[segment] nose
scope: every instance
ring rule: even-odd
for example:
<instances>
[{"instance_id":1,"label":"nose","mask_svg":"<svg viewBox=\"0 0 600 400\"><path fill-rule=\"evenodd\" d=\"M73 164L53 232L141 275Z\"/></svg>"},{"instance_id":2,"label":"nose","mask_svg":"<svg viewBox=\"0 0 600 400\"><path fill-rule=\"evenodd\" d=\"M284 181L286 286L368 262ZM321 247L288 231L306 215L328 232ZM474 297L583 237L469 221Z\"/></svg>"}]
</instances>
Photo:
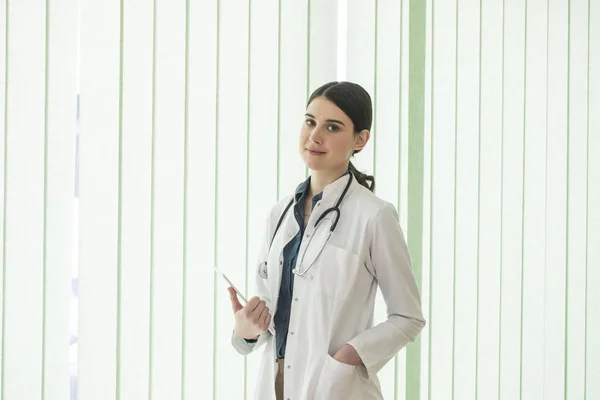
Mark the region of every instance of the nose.
<instances>
[{"instance_id":1,"label":"nose","mask_svg":"<svg viewBox=\"0 0 600 400\"><path fill-rule=\"evenodd\" d=\"M310 140L314 142L314 143L321 144L323 139L323 136L321 131L321 127L317 125L318 126L315 126L311 132L310 136Z\"/></svg>"}]
</instances>

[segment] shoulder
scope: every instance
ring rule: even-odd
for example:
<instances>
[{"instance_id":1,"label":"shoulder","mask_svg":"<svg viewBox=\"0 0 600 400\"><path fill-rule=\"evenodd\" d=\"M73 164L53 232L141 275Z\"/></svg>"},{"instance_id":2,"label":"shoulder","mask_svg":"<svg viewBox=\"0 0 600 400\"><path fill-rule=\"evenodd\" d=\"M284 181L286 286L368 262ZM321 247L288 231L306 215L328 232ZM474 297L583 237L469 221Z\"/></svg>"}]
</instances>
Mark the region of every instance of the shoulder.
<instances>
[{"instance_id":1,"label":"shoulder","mask_svg":"<svg viewBox=\"0 0 600 400\"><path fill-rule=\"evenodd\" d=\"M363 216L371 223L375 223L380 220L388 220L391 218L398 220L396 207L391 203L379 197L368 189L361 185L357 185L355 189L355 205Z\"/></svg>"},{"instance_id":2,"label":"shoulder","mask_svg":"<svg viewBox=\"0 0 600 400\"><path fill-rule=\"evenodd\" d=\"M404 235L400 224L398 212L395 205L379 197L364 186L360 186L355 189L354 204L355 208L352 213L358 217L364 230L365 239L369 242L373 240L380 240L385 237L403 237Z\"/></svg>"},{"instance_id":3,"label":"shoulder","mask_svg":"<svg viewBox=\"0 0 600 400\"><path fill-rule=\"evenodd\" d=\"M268 220L272 223L276 223L282 214L288 206L293 199L293 194L290 194L280 199L273 205L272 205L268 214Z\"/></svg>"},{"instance_id":4,"label":"shoulder","mask_svg":"<svg viewBox=\"0 0 600 400\"><path fill-rule=\"evenodd\" d=\"M274 235L276 228L278 222L286 210L288 206L293 199L293 194L290 194L280 199L274 204L270 208L268 212L266 217L267 231L268 236L271 237ZM289 212L289 210L286 211Z\"/></svg>"}]
</instances>

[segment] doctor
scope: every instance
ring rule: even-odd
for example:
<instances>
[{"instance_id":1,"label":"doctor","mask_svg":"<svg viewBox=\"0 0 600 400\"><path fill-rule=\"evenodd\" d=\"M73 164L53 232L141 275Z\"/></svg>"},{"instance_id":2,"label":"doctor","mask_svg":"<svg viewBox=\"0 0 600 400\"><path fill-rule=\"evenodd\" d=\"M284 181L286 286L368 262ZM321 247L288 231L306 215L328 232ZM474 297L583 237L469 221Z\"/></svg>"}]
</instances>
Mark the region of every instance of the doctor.
<instances>
[{"instance_id":1,"label":"doctor","mask_svg":"<svg viewBox=\"0 0 600 400\"><path fill-rule=\"evenodd\" d=\"M421 308L419 291L412 273L409 254L394 206L374 195L374 178L357 171L350 161L351 156L362 150L369 141L373 113L370 95L360 86L349 82L330 82L317 89L309 99L299 141L300 155L311 172L310 177L298 186L295 193L282 199L271 209L255 275L258 293L244 307L239 303L234 290L228 289L236 321L231 343L243 356L264 347L255 400L354 399L382 399L377 373L404 347L418 336L425 324ZM376 292L379 285L387 305L387 320L375 326L372 322ZM268 331L269 327L275 327L275 337Z\"/></svg>"}]
</instances>

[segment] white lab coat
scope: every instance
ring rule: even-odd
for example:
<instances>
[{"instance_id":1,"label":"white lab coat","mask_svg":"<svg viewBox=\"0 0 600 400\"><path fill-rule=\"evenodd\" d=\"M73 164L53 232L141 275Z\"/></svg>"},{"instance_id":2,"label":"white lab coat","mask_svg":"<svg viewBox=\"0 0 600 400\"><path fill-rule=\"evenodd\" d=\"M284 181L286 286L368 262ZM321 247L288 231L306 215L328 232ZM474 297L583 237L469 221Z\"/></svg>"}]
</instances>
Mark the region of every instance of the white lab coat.
<instances>
[{"instance_id":1,"label":"white lab coat","mask_svg":"<svg viewBox=\"0 0 600 400\"><path fill-rule=\"evenodd\" d=\"M345 175L325 188L320 202L316 204L309 221L298 253L298 264L304 255L304 267L315 261L304 277L295 276L286 350L284 381L284 399L297 400L313 399L340 400L358 399L362 400L383 399L376 373L421 332L425 324L422 313L418 288L412 273L409 254L394 206L377 197L354 179L340 206L341 216L337 227L318 258L316 257L324 242L336 213L329 213L315 231L314 223L325 210L334 206L345 187L350 176ZM269 252L269 244L280 216L293 196L288 196L275 205L270 213L261 253L261 261L268 260L268 275L264 279L258 272L258 262L255 272L259 297L265 300L274 316L279 293L284 247L300 230L291 209L287 212ZM274 384L277 371L275 338L266 331L255 344L249 344L234 334L231 343L243 356L264 346L261 366L257 374L256 400L275 400ZM357 367L338 362L331 357L346 343L353 345L365 365ZM387 305L387 320L373 327L374 305L378 284Z\"/></svg>"}]
</instances>

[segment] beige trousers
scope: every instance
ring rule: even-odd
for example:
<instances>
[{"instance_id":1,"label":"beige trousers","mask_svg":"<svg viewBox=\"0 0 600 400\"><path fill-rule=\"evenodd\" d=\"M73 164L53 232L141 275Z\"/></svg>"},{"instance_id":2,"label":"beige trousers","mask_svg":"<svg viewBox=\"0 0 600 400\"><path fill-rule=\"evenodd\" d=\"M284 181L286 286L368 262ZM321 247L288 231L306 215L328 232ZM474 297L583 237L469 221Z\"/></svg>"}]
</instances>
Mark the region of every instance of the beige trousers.
<instances>
[{"instance_id":1,"label":"beige trousers","mask_svg":"<svg viewBox=\"0 0 600 400\"><path fill-rule=\"evenodd\" d=\"M284 366L285 362L284 359L278 359L277 362L278 366L278 370L276 378L275 385L276 399L279 400L283 400L283 394L284 372Z\"/></svg>"}]
</instances>

